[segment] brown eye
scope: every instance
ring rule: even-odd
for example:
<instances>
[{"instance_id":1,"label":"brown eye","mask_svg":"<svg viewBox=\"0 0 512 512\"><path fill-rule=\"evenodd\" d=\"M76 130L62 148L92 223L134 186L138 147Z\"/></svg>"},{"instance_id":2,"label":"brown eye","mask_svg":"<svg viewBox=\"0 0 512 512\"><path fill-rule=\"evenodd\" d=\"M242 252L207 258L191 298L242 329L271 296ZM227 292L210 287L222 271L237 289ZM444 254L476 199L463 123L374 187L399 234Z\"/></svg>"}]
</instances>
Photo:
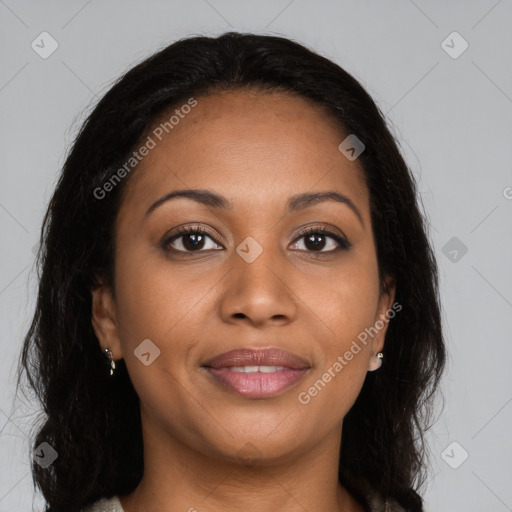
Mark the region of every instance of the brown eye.
<instances>
[{"instance_id":1,"label":"brown eye","mask_svg":"<svg viewBox=\"0 0 512 512\"><path fill-rule=\"evenodd\" d=\"M352 244L326 228L318 228L312 227L302 232L294 244L298 246L298 240L304 239L304 249L299 248L298 250L304 250L308 252L331 253L340 250L346 250L350 248ZM331 242L327 241L331 238ZM323 250L326 248L327 246L327 250Z\"/></svg>"},{"instance_id":2,"label":"brown eye","mask_svg":"<svg viewBox=\"0 0 512 512\"><path fill-rule=\"evenodd\" d=\"M201 252L204 250L208 250L215 249L220 247L209 233L201 227L186 227L180 229L177 233L165 239L162 244L165 250L179 252Z\"/></svg>"}]
</instances>

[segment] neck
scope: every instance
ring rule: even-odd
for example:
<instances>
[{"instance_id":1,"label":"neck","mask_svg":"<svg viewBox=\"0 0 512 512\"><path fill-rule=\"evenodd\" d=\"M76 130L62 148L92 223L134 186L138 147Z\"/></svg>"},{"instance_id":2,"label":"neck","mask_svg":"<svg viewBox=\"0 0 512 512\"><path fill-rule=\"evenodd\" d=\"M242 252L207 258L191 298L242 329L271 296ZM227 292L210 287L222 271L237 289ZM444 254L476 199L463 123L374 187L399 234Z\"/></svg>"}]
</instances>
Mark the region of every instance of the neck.
<instances>
[{"instance_id":1,"label":"neck","mask_svg":"<svg viewBox=\"0 0 512 512\"><path fill-rule=\"evenodd\" d=\"M255 457L253 462L243 462L237 457L213 453L212 449L202 448L179 441L168 433L160 430L153 424L145 429L143 420L144 454L144 475L138 487L131 493L120 497L124 512L173 512L177 511L200 512L238 512L277 511L286 510L290 512L309 510L320 512L362 512L362 508L338 481L338 470L341 435L341 427L329 433L320 444L300 453L291 454L272 460ZM251 447L247 444L245 454L251 454Z\"/></svg>"}]
</instances>

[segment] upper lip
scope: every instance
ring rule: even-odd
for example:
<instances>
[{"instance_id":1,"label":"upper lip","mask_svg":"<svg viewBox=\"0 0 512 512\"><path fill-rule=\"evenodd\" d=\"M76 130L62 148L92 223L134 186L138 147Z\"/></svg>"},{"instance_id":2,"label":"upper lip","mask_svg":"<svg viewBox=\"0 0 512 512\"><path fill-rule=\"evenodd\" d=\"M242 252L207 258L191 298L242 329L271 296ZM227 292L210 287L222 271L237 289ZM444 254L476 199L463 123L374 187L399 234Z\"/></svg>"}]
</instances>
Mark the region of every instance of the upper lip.
<instances>
[{"instance_id":1,"label":"upper lip","mask_svg":"<svg viewBox=\"0 0 512 512\"><path fill-rule=\"evenodd\" d=\"M309 368L310 366L304 359L286 350L277 348L268 348L260 349L242 348L228 351L214 357L206 362L203 366L215 368L239 366L281 366L293 369L300 369Z\"/></svg>"}]
</instances>

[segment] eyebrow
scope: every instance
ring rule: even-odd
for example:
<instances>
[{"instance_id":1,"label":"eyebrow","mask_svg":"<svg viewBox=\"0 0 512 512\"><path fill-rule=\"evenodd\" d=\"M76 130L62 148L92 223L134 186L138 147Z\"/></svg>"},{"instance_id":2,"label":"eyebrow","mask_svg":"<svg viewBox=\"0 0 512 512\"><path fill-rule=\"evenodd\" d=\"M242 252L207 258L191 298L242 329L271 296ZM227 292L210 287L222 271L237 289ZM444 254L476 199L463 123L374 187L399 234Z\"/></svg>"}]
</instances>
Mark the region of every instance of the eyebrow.
<instances>
[{"instance_id":1,"label":"eyebrow","mask_svg":"<svg viewBox=\"0 0 512 512\"><path fill-rule=\"evenodd\" d=\"M233 203L224 197L212 191L204 189L186 189L182 190L176 190L165 195L157 200L150 206L145 215L146 217L158 207L172 199L179 198L187 198L210 208L229 210L233 210ZM315 204L327 201L331 201L347 205L356 215L364 227L364 225L361 213L350 198L333 190L326 190L328 191L302 193L290 197L287 203L286 213L290 213L303 210Z\"/></svg>"}]
</instances>

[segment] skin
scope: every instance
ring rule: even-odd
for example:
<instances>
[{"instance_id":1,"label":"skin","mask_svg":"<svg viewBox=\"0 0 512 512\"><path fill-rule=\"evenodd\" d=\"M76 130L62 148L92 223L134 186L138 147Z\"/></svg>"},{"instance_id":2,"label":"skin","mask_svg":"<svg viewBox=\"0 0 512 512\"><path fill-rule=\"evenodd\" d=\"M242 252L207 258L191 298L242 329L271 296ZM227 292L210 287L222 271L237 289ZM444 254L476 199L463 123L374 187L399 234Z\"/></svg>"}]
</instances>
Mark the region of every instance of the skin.
<instances>
[{"instance_id":1,"label":"skin","mask_svg":"<svg viewBox=\"0 0 512 512\"><path fill-rule=\"evenodd\" d=\"M115 301L108 285L93 291L93 325L102 348L110 347L116 360L123 358L141 402L145 473L139 487L120 499L125 512L218 511L362 511L361 505L339 484L337 476L343 419L357 397L377 352L383 349L387 323L306 406L298 401L298 392L308 390L365 329L373 325L393 304L395 288L391 282L389 294L380 294L376 250L371 227L369 196L358 161L349 161L337 148L346 135L318 106L284 93L233 91L197 98L199 104L146 156L129 180L116 225ZM200 367L209 358L238 347L280 347L295 353L312 364L306 376L293 387L273 398L249 399L225 390ZM182 224L203 226L210 231L200 252L168 252L160 245ZM191 188L212 190L234 203L231 210L216 209L183 197L164 202L146 217L146 211L157 200L171 191ZM360 212L362 220L346 205L332 201L318 202L301 211L285 213L286 200L297 193L334 190L349 197ZM306 226L327 227L353 244L348 250L330 251L339 245L328 235L317 252L298 234ZM146 367L133 353L144 339L149 339L160 349L160 356ZM250 235L264 251L249 264L235 250ZM184 236L171 243L176 250L186 251ZM245 463L240 456L252 452L253 462Z\"/></svg>"}]
</instances>

